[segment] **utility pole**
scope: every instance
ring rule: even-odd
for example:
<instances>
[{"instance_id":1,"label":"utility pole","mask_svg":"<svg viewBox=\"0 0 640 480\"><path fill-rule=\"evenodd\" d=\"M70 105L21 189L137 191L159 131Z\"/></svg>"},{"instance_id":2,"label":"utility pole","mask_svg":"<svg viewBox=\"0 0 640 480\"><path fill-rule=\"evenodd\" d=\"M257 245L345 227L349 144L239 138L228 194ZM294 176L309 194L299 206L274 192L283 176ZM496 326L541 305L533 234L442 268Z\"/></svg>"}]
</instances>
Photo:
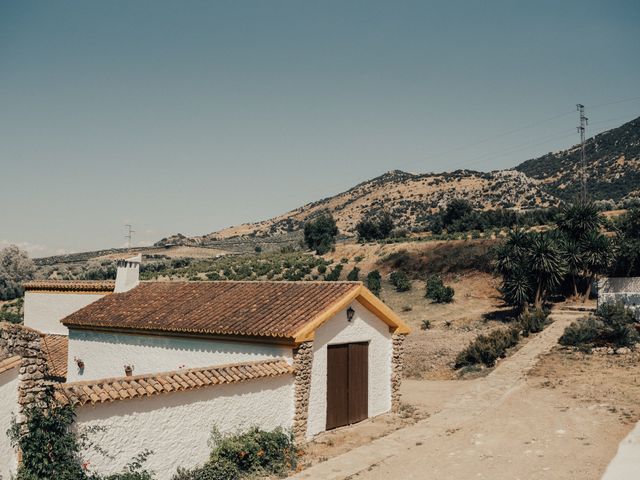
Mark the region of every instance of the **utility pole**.
<instances>
[{"instance_id":1,"label":"utility pole","mask_svg":"<svg viewBox=\"0 0 640 480\"><path fill-rule=\"evenodd\" d=\"M587 179L586 164L585 141L585 131L588 124L588 119L584 113L584 105L580 104L576 104L579 115L579 125L577 129L581 139L581 193L580 198L582 203L587 203Z\"/></svg>"},{"instance_id":2,"label":"utility pole","mask_svg":"<svg viewBox=\"0 0 640 480\"><path fill-rule=\"evenodd\" d=\"M130 250L132 245L132 234L136 232L132 229L132 225L130 224L126 224L125 227L126 231L125 236L124 236L127 241L127 249Z\"/></svg>"}]
</instances>

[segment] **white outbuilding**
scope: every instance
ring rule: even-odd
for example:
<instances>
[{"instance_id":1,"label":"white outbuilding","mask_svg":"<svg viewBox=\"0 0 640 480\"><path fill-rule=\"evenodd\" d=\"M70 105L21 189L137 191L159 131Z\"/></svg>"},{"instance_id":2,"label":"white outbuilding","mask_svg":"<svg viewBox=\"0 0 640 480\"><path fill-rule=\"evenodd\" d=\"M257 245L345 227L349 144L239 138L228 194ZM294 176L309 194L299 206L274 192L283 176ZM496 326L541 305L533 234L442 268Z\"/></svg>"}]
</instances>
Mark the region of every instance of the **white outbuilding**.
<instances>
[{"instance_id":1,"label":"white outbuilding","mask_svg":"<svg viewBox=\"0 0 640 480\"><path fill-rule=\"evenodd\" d=\"M402 344L410 328L392 311L359 282L226 282L134 282L129 288L106 294L62 319L62 326L43 326L50 331L68 332L65 378L54 390L58 402L76 406L77 428L89 433L92 444L99 445L101 453L89 450L83 454L92 471L105 474L117 472L142 450L152 450L147 464L160 480L169 479L179 466L188 468L208 460L207 441L213 428L227 433L252 427L291 429L298 441L306 441L321 432L383 414L398 407L402 365Z\"/></svg>"}]
</instances>

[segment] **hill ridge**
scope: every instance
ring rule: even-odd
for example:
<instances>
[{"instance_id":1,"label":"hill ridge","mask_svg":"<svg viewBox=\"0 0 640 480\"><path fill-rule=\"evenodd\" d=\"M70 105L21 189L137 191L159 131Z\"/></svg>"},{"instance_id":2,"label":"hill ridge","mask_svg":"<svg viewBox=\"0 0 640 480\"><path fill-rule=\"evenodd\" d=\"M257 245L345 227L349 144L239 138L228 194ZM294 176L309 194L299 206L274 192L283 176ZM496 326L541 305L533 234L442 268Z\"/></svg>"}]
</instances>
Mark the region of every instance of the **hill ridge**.
<instances>
[{"instance_id":1,"label":"hill ridge","mask_svg":"<svg viewBox=\"0 0 640 480\"><path fill-rule=\"evenodd\" d=\"M513 168L486 172L462 168L451 172L432 173L414 173L393 169L375 177L361 182L343 192L310 202L270 219L237 225L204 235L191 237L178 234L163 239L156 244L205 245L214 241L238 237L271 237L301 231L305 222L327 210L335 216L341 234L354 235L355 226L362 217L384 210L391 214L397 227L409 229L424 222L434 213L454 198L464 198L481 209L510 208L522 210L555 206L575 198L579 190L579 145L574 146L523 162ZM633 198L640 198L640 116L632 121L589 138L586 143L590 192L594 200L617 202Z\"/></svg>"}]
</instances>

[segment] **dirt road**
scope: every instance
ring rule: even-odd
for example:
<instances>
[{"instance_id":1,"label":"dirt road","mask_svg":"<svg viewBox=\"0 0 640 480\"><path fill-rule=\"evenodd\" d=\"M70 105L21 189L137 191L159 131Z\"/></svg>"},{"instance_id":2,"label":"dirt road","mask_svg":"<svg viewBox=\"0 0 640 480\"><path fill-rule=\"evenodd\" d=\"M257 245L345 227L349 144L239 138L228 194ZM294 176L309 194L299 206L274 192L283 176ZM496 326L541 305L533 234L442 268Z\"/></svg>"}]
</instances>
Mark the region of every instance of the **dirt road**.
<instances>
[{"instance_id":1,"label":"dirt road","mask_svg":"<svg viewBox=\"0 0 640 480\"><path fill-rule=\"evenodd\" d=\"M526 376L541 356L552 349L566 326L581 314L554 313L554 323L530 341L511 357L503 362L487 377L466 382L454 381L406 381L403 387L404 401L425 406L434 412L429 418L310 468L293 477L297 479L357 479L380 480L405 479L458 479L483 478L495 480L576 479L584 480L599 479L616 450L618 443L633 426L619 420L620 412L605 403L575 401L575 395L560 388L548 388L543 373Z\"/></svg>"}]
</instances>

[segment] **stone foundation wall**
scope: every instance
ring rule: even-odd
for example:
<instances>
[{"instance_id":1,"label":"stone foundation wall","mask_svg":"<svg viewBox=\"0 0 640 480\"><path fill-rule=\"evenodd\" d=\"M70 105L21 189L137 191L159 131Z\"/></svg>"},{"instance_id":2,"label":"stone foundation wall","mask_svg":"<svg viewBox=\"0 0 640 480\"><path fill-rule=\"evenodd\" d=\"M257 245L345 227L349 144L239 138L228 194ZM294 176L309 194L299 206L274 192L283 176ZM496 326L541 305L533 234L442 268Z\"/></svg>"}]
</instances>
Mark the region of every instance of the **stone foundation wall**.
<instances>
[{"instance_id":1,"label":"stone foundation wall","mask_svg":"<svg viewBox=\"0 0 640 480\"><path fill-rule=\"evenodd\" d=\"M392 407L392 412L398 412L400 407L401 400L400 389L403 373L404 347L404 342L407 334L394 334L392 340L393 344L392 351L392 364L391 385Z\"/></svg>"},{"instance_id":2,"label":"stone foundation wall","mask_svg":"<svg viewBox=\"0 0 640 480\"><path fill-rule=\"evenodd\" d=\"M21 363L19 369L18 404L18 421L21 421L21 413L32 404L42 404L50 393L52 384L48 379L48 367L45 355L41 347L42 336L40 332L23 326L7 323L0 323L0 357L8 357L17 355L21 357Z\"/></svg>"},{"instance_id":3,"label":"stone foundation wall","mask_svg":"<svg viewBox=\"0 0 640 480\"><path fill-rule=\"evenodd\" d=\"M307 430L309 399L313 358L313 342L306 342L301 344L294 350L293 365L295 369L294 398L295 406L293 426L293 432L296 442L300 444L305 442Z\"/></svg>"}]
</instances>

